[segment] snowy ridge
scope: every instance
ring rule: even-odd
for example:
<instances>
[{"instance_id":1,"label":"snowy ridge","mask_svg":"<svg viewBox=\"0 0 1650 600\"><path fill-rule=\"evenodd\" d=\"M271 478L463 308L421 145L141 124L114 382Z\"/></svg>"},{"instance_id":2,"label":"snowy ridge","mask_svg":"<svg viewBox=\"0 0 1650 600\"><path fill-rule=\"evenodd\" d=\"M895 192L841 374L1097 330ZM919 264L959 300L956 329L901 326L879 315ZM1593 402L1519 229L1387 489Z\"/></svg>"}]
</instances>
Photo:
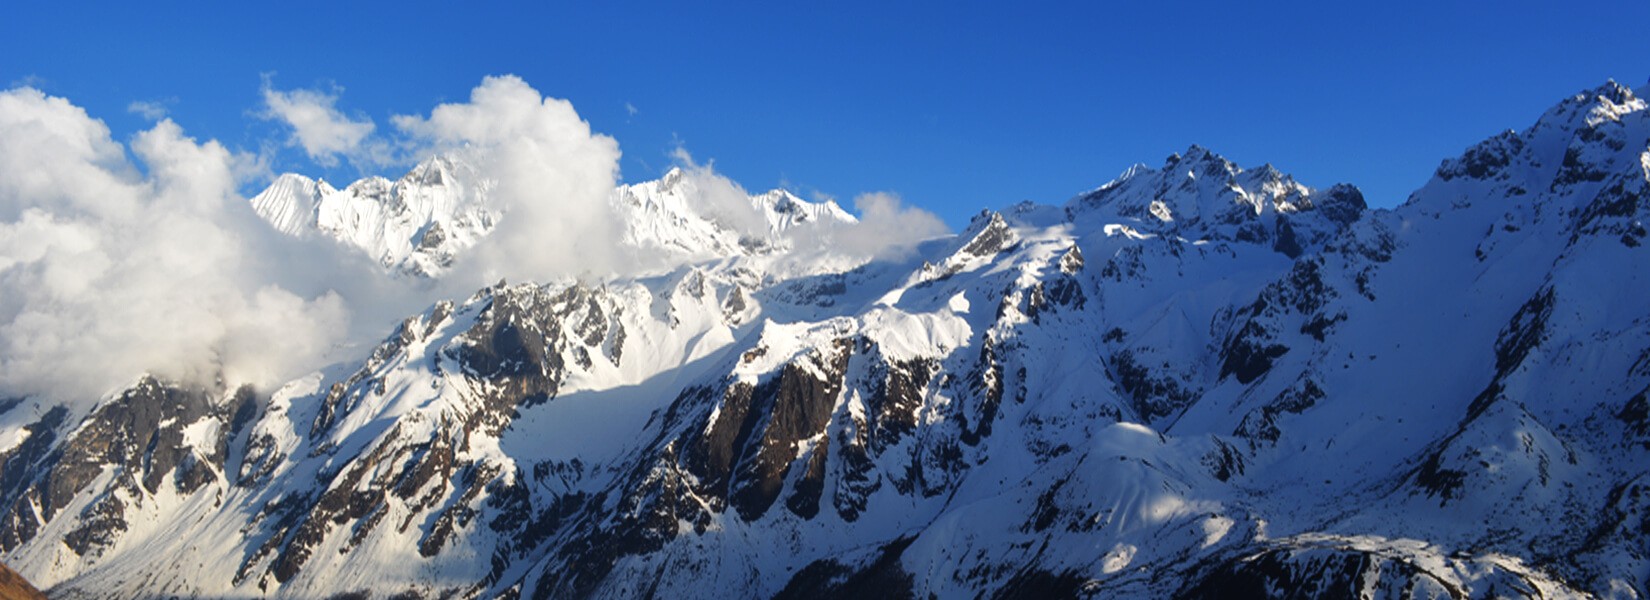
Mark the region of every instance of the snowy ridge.
<instances>
[{"instance_id":1,"label":"snowy ridge","mask_svg":"<svg viewBox=\"0 0 1650 600\"><path fill-rule=\"evenodd\" d=\"M435 156L419 164L396 182L377 177L362 179L340 190L300 175L283 173L271 186L250 201L256 212L280 232L296 237L323 235L366 253L383 267L396 272L427 276L439 275L461 253L492 229L499 215L487 204L492 183L485 180L471 167L449 156Z\"/></svg>"},{"instance_id":2,"label":"snowy ridge","mask_svg":"<svg viewBox=\"0 0 1650 600\"><path fill-rule=\"evenodd\" d=\"M753 197L753 202L762 209L769 223L769 230L777 234L808 223L829 222L856 222L855 218L830 199L818 203L805 201L785 190L772 190Z\"/></svg>"},{"instance_id":3,"label":"snowy ridge","mask_svg":"<svg viewBox=\"0 0 1650 600\"><path fill-rule=\"evenodd\" d=\"M1269 164L1248 171L1195 144L1183 154L1172 154L1158 170L1137 163L1110 183L1070 200L1066 212L1089 222L1133 221L1135 230L1191 240L1231 240L1270 242L1280 251L1293 256L1315 249L1366 209L1361 193L1351 186L1339 185L1323 191L1308 188Z\"/></svg>"},{"instance_id":4,"label":"snowy ridge","mask_svg":"<svg viewBox=\"0 0 1650 600\"><path fill-rule=\"evenodd\" d=\"M299 238L321 235L362 251L392 272L439 278L459 255L486 236L504 215L489 199L494 184L456 156L438 155L419 164L395 182L379 177L364 178L341 190L297 174L284 174L250 201L258 215L282 233ZM664 253L685 260L702 260L774 252L788 248L786 234L808 224L854 223L856 219L833 202L810 203L780 189L739 199L735 215L718 215L704 203L705 191L678 167L656 181L619 186L610 201L625 229L623 242L636 248ZM760 220L763 226L740 228L740 221Z\"/></svg>"},{"instance_id":5,"label":"snowy ridge","mask_svg":"<svg viewBox=\"0 0 1650 600\"><path fill-rule=\"evenodd\" d=\"M280 232L297 238L308 235L318 228L318 208L324 199L335 195L339 192L323 181L317 181L292 172L280 176L263 192L252 199L254 210Z\"/></svg>"},{"instance_id":6,"label":"snowy ridge","mask_svg":"<svg viewBox=\"0 0 1650 600\"><path fill-rule=\"evenodd\" d=\"M1565 100L1524 131L1495 137L1450 160L1400 208L1370 211L1352 186L1312 189L1269 167L1244 170L1199 147L1055 206L1024 204L980 215L958 236L923 243L911 256L798 275L763 271L785 249L770 235L841 211L774 194L765 224L701 216L679 176L620 189L615 201L646 217L631 243L724 257L645 277L491 287L410 317L367 356L267 391L196 389L146 378L82 416L26 398L0 403L0 557L58 597L332 597L346 592L405 598L888 597L1313 597L1340 592L1366 597L1647 597L1650 589L1650 307L1642 299L1650 284L1650 108L1632 91L1612 83ZM324 185L283 178L266 204L326 203ZM299 211L259 211L279 226Z\"/></svg>"},{"instance_id":7,"label":"snowy ridge","mask_svg":"<svg viewBox=\"0 0 1650 600\"><path fill-rule=\"evenodd\" d=\"M797 228L809 224L854 223L856 219L831 201L816 203L807 202L784 190L774 190L733 200L737 205L716 207L705 201L706 192L698 178L688 176L681 168L673 168L658 180L619 186L614 204L626 225L624 242L635 247L672 253L691 259L707 259L768 253L787 248L786 235ZM741 211L751 214L718 214L718 208L729 213ZM744 222L754 220L760 220L760 226Z\"/></svg>"}]
</instances>

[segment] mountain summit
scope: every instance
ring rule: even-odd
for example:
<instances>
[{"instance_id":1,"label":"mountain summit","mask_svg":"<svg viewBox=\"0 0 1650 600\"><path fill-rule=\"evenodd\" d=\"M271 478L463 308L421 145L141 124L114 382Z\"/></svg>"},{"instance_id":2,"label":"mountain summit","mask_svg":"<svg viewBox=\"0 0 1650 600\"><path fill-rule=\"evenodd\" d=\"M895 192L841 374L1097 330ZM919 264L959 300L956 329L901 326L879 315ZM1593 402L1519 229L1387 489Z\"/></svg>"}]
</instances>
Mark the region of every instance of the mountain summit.
<instances>
[{"instance_id":1,"label":"mountain summit","mask_svg":"<svg viewBox=\"0 0 1650 600\"><path fill-rule=\"evenodd\" d=\"M1025 204L980 214L962 233L844 268L764 271L800 226L853 219L834 204L809 204L783 192L725 197L685 170L616 190L611 202L628 216L625 243L707 258L647 276L491 286L409 316L367 354L270 390L200 386L145 378L81 413L34 397L0 401L0 558L58 597L724 598L905 597L1647 597L1650 584L1650 248L1650 110L1635 92L1611 83L1564 100L1525 131L1500 134L1441 164L1432 179L1395 210L1369 210L1356 187L1308 188L1270 165L1245 170L1195 145L1156 168L1140 166L1059 206ZM330 237L361 248L390 269L433 276L508 214L491 211L486 183L460 164L434 159L397 181L366 179L344 189L285 175L253 204L284 233Z\"/></svg>"}]
</instances>

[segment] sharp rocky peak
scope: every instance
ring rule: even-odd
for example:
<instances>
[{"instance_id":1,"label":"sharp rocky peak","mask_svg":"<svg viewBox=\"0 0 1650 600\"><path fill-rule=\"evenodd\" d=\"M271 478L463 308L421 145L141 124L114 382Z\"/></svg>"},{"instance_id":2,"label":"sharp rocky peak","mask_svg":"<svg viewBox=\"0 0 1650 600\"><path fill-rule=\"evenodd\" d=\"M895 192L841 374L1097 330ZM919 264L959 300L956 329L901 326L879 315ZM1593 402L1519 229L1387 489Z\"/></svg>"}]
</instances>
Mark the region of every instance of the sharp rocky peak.
<instances>
[{"instance_id":1,"label":"sharp rocky peak","mask_svg":"<svg viewBox=\"0 0 1650 600\"><path fill-rule=\"evenodd\" d=\"M1067 206L1067 213L1073 221L1130 222L1144 232L1190 240L1215 240L1275 244L1288 255L1301 253L1301 233L1306 233L1307 246L1320 243L1355 220L1367 209L1361 193L1354 187L1343 183L1326 190L1317 190L1299 183L1294 177L1269 164L1247 170L1203 146L1193 145L1183 153L1171 154L1157 170L1137 163L1113 181L1073 199Z\"/></svg>"},{"instance_id":2,"label":"sharp rocky peak","mask_svg":"<svg viewBox=\"0 0 1650 600\"><path fill-rule=\"evenodd\" d=\"M1195 165L1203 168L1211 173L1219 171L1235 174L1242 171L1236 164L1200 145L1194 144L1188 148L1184 154L1180 153L1171 154L1165 161L1163 171L1172 170L1178 167Z\"/></svg>"},{"instance_id":3,"label":"sharp rocky peak","mask_svg":"<svg viewBox=\"0 0 1650 600\"><path fill-rule=\"evenodd\" d=\"M456 184L453 180L455 175L465 176L469 179L476 179L475 168L456 156L445 153L439 153L431 156L418 164L396 182L399 186L443 186Z\"/></svg>"},{"instance_id":4,"label":"sharp rocky peak","mask_svg":"<svg viewBox=\"0 0 1650 600\"><path fill-rule=\"evenodd\" d=\"M1015 240L1015 234L1000 212L986 210L975 216L967 229L958 239L967 241L960 247L960 252L978 256L989 256L1003 250L1012 245Z\"/></svg>"},{"instance_id":5,"label":"sharp rocky peak","mask_svg":"<svg viewBox=\"0 0 1650 600\"><path fill-rule=\"evenodd\" d=\"M1561 103L1548 113L1582 115L1586 126L1594 126L1604 120L1613 120L1623 114L1636 111L1642 111L1645 107L1645 102L1630 88L1612 79L1595 88L1579 92Z\"/></svg>"},{"instance_id":6,"label":"sharp rocky peak","mask_svg":"<svg viewBox=\"0 0 1650 600\"><path fill-rule=\"evenodd\" d=\"M1405 208L1424 211L1453 211L1477 207L1497 211L1528 204L1533 212L1587 210L1602 196L1631 195L1650 179L1650 111L1644 98L1620 83L1609 81L1600 86L1574 94L1547 110L1534 124L1524 131L1507 130L1467 149L1460 157L1443 160L1429 183L1410 197Z\"/></svg>"}]
</instances>

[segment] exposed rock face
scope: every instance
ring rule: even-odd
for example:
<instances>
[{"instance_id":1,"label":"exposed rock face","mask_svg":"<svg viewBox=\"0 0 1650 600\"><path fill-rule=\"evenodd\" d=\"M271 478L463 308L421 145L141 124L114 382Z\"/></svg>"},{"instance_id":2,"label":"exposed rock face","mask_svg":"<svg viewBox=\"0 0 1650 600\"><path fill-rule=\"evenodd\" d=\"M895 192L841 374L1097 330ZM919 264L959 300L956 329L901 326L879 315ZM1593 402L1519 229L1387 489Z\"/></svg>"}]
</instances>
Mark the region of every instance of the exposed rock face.
<instances>
[{"instance_id":1,"label":"exposed rock face","mask_svg":"<svg viewBox=\"0 0 1650 600\"><path fill-rule=\"evenodd\" d=\"M225 467L229 443L255 414L256 400L247 388L221 395L202 389L180 389L146 378L88 415L78 427L65 428L66 411L59 407L47 412L41 419L25 427L30 439L0 456L0 496L11 509L0 526L0 546L9 551L32 541L44 522L50 522L67 510L78 510L78 525L65 535L62 542L78 556L99 554L128 529L126 506L160 494L190 495L218 478ZM54 446L57 436L66 433L68 437Z\"/></svg>"},{"instance_id":2,"label":"exposed rock face","mask_svg":"<svg viewBox=\"0 0 1650 600\"><path fill-rule=\"evenodd\" d=\"M764 270L775 248L704 234L728 243L722 258L641 279L495 286L408 318L364 357L270 390L208 389L147 378L80 413L34 398L0 400L0 551L21 572L65 597L392 597L396 598L1035 597L1645 597L1650 517L1650 266L1642 225L1650 208L1650 117L1632 91L1611 84L1561 103L1527 132L1500 135L1447 162L1402 208L1370 211L1352 186L1310 190L1270 166L1246 171L1196 146L1157 169L1139 167L1061 207L1025 205L979 215L961 235L920 245L911 257L785 277ZM620 198L638 210L667 212L683 174ZM790 224L830 218L828 209L762 196ZM405 181L414 186L455 186L462 173L435 168ZM422 233L437 248L458 231L443 223ZM393 205L393 183L358 189Z\"/></svg>"}]
</instances>

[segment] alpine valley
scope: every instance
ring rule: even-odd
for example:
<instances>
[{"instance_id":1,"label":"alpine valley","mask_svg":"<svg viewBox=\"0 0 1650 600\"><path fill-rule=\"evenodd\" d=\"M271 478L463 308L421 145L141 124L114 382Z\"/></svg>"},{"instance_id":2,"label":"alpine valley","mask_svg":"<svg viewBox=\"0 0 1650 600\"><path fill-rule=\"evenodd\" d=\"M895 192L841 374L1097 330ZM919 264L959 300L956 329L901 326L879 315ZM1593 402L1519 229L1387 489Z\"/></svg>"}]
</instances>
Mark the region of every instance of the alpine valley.
<instances>
[{"instance_id":1,"label":"alpine valley","mask_svg":"<svg viewBox=\"0 0 1650 600\"><path fill-rule=\"evenodd\" d=\"M1117 597L1436 598L1650 597L1650 112L1642 91L1610 83L1563 100L1522 132L1505 132L1443 162L1428 183L1395 209L1369 209L1356 187L1309 188L1269 165L1246 170L1198 146L1055 205L1023 204L979 214L961 233L866 259L816 251L811 244L854 215L778 191L743 198L763 220L739 225L705 207L703 183L681 169L612 194L628 245L677 265L634 277L500 283L408 316L368 353L272 389L213 387L144 377L94 403L56 404L33 396L0 400L0 559L56 598L532 598ZM251 202L270 225L291 236L337 239L402 277L440 277L508 215L489 205L490 183L458 157L434 156L397 181L369 178L342 188L287 174Z\"/></svg>"}]
</instances>

